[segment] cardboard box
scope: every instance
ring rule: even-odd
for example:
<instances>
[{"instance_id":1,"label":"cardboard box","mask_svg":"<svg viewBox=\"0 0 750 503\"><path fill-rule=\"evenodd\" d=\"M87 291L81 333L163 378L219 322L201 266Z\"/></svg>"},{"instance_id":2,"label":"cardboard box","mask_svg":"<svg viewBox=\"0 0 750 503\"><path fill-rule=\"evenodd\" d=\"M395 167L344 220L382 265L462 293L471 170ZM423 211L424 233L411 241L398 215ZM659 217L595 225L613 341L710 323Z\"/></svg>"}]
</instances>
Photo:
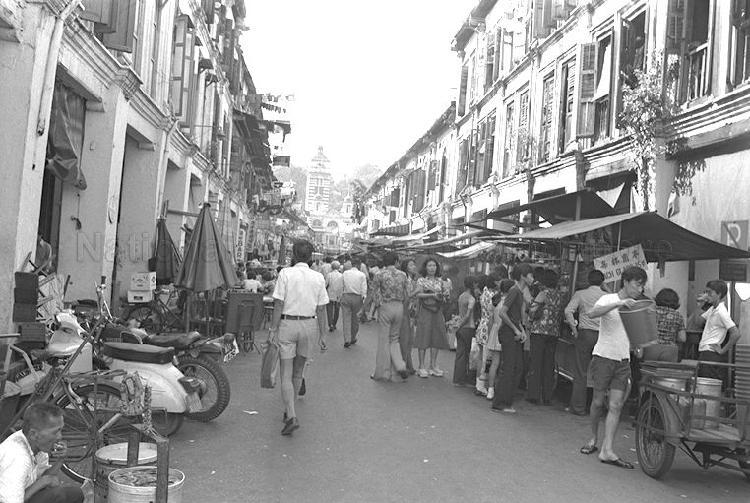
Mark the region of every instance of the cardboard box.
<instances>
[{"instance_id":1,"label":"cardboard box","mask_svg":"<svg viewBox=\"0 0 750 503\"><path fill-rule=\"evenodd\" d=\"M128 303L147 303L153 300L153 291L128 290Z\"/></svg>"},{"instance_id":2,"label":"cardboard box","mask_svg":"<svg viewBox=\"0 0 750 503\"><path fill-rule=\"evenodd\" d=\"M139 291L141 292L154 290L156 287L156 272L149 272L147 273L135 273L131 275L130 286L129 290L134 291Z\"/></svg>"}]
</instances>

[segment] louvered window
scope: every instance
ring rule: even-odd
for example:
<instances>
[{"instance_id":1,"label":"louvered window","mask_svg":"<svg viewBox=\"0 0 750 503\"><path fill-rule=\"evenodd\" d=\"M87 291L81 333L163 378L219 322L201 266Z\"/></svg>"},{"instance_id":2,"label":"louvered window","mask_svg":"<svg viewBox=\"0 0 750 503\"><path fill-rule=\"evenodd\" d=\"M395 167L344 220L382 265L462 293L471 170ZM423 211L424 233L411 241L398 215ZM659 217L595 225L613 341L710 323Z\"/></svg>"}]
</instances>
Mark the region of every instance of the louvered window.
<instances>
[{"instance_id":1,"label":"louvered window","mask_svg":"<svg viewBox=\"0 0 750 503\"><path fill-rule=\"evenodd\" d=\"M513 174L513 170L511 168L513 160L512 156L514 151L515 137L514 121L515 119L515 104L512 102L506 106L504 146L503 157L503 178L507 178Z\"/></svg>"},{"instance_id":2,"label":"louvered window","mask_svg":"<svg viewBox=\"0 0 750 503\"><path fill-rule=\"evenodd\" d=\"M529 156L529 132L528 128L529 112L529 94L528 90L522 93L519 100L519 120L517 136L517 144L518 148L517 157L517 163L522 162L527 160Z\"/></svg>"},{"instance_id":3,"label":"louvered window","mask_svg":"<svg viewBox=\"0 0 750 503\"><path fill-rule=\"evenodd\" d=\"M541 124L540 139L540 161L545 162L549 160L551 155L552 139L553 98L554 75L550 75L544 79L542 89L542 108L540 126Z\"/></svg>"},{"instance_id":4,"label":"louvered window","mask_svg":"<svg viewBox=\"0 0 750 503\"><path fill-rule=\"evenodd\" d=\"M733 85L737 86L750 79L750 0L733 0L732 19L732 57L733 63L730 69L730 80Z\"/></svg>"},{"instance_id":5,"label":"louvered window","mask_svg":"<svg viewBox=\"0 0 750 503\"><path fill-rule=\"evenodd\" d=\"M567 146L572 140L574 106L575 98L575 92L576 74L575 57L564 64L562 70L562 85L560 115L560 127L559 144L558 148L561 153L565 152Z\"/></svg>"},{"instance_id":6,"label":"louvered window","mask_svg":"<svg viewBox=\"0 0 750 503\"><path fill-rule=\"evenodd\" d=\"M594 133L594 95L596 88L596 44L592 43L587 43L580 46L579 69L579 103L577 131L577 137L591 137Z\"/></svg>"}]
</instances>

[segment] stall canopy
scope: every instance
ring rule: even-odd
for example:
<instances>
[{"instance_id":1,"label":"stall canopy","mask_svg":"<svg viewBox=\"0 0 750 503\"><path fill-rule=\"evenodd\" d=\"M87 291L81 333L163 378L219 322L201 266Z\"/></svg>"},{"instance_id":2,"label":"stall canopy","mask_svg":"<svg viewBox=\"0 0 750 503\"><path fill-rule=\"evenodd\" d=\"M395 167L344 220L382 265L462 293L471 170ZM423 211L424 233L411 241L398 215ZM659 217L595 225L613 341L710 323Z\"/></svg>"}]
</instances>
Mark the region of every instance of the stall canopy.
<instances>
[{"instance_id":1,"label":"stall canopy","mask_svg":"<svg viewBox=\"0 0 750 503\"><path fill-rule=\"evenodd\" d=\"M479 230L475 231L472 231L456 236L440 240L432 241L427 243L414 245L409 248L422 251L438 249L446 245L449 245L461 241L482 236L491 233L491 231L483 230Z\"/></svg>"},{"instance_id":2,"label":"stall canopy","mask_svg":"<svg viewBox=\"0 0 750 503\"><path fill-rule=\"evenodd\" d=\"M462 249L450 252L438 252L437 254L445 258L462 258L466 259L475 257L484 251L493 248L496 244L486 241L481 241Z\"/></svg>"},{"instance_id":3,"label":"stall canopy","mask_svg":"<svg viewBox=\"0 0 750 503\"><path fill-rule=\"evenodd\" d=\"M611 238L612 244L621 248L641 244L648 262L661 261L706 260L736 258L750 258L749 252L722 244L688 230L671 221L651 212L640 212L574 221L569 221L511 236L497 236L496 240L509 241L529 240L544 241L565 239L580 234L613 226Z\"/></svg>"},{"instance_id":4,"label":"stall canopy","mask_svg":"<svg viewBox=\"0 0 750 503\"><path fill-rule=\"evenodd\" d=\"M409 242L421 240L440 231L441 227L437 226L429 230L421 233L419 233L406 235L393 238L392 241L393 244L404 244Z\"/></svg>"},{"instance_id":5,"label":"stall canopy","mask_svg":"<svg viewBox=\"0 0 750 503\"><path fill-rule=\"evenodd\" d=\"M409 234L409 224L401 224L399 225L393 225L386 227L380 229L371 233L370 236L403 236Z\"/></svg>"},{"instance_id":6,"label":"stall canopy","mask_svg":"<svg viewBox=\"0 0 750 503\"><path fill-rule=\"evenodd\" d=\"M532 201L526 204L503 208L498 208L487 214L486 219L501 220L524 211L531 210L548 222L554 224L565 221L574 220L578 217L582 219L604 217L616 214L614 208L594 192L587 190L583 190L575 192ZM580 203L580 215L577 215L577 209Z\"/></svg>"}]
</instances>

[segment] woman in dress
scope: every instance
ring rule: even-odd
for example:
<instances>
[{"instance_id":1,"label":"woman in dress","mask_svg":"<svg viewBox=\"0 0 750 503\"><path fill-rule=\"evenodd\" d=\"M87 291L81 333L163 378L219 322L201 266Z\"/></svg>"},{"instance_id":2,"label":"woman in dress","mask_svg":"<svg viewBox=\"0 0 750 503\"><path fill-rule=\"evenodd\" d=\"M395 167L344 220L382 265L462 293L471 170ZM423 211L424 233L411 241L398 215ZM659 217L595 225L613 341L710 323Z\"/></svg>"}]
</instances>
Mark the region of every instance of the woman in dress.
<instances>
[{"instance_id":1,"label":"woman in dress","mask_svg":"<svg viewBox=\"0 0 750 503\"><path fill-rule=\"evenodd\" d=\"M537 404L541 401L545 406L551 403L554 384L554 375L555 351L560 332L563 310L561 293L558 287L559 276L555 271L548 269L541 273L540 289L529 309L531 344L531 351L530 374L528 379L527 402Z\"/></svg>"},{"instance_id":2,"label":"woman in dress","mask_svg":"<svg viewBox=\"0 0 750 503\"><path fill-rule=\"evenodd\" d=\"M402 264L402 270L407 274L407 298L404 303L404 314L401 328L400 339L400 344L402 355L407 367L408 372L413 375L416 371L413 366L412 355L412 348L416 323L417 302L415 296L417 289L418 269L415 260L411 259L407 259Z\"/></svg>"},{"instance_id":3,"label":"woman in dress","mask_svg":"<svg viewBox=\"0 0 750 503\"><path fill-rule=\"evenodd\" d=\"M475 336L477 343L480 347L480 353L482 357L480 364L480 368L477 369L476 392L481 395L486 396L488 392L487 385L486 361L488 356L485 352L486 345L488 341L493 315L493 296L497 293L497 289L501 280L499 275L494 272L488 275L483 276L480 283L481 293L479 300L481 313Z\"/></svg>"},{"instance_id":4,"label":"woman in dress","mask_svg":"<svg viewBox=\"0 0 750 503\"><path fill-rule=\"evenodd\" d=\"M488 389L486 398L491 401L494 397L495 382L501 359L501 352L502 348L498 336L499 330L502 325L502 319L500 316L500 310L506 295L512 286L515 284L513 280L507 279L500 280L499 292L492 299L493 307L493 319L486 347L488 355L488 358L491 362L487 377Z\"/></svg>"},{"instance_id":5,"label":"woman in dress","mask_svg":"<svg viewBox=\"0 0 750 503\"><path fill-rule=\"evenodd\" d=\"M418 301L418 308L416 320L416 345L418 349L419 367L417 374L421 377L425 378L431 375L439 377L443 375L443 371L437 367L438 354L440 349L449 349L444 318L442 311L442 305L445 299L444 284L441 278L441 272L439 262L434 258L427 258L422 266L420 273L421 277L417 281L417 288L415 297ZM430 362L429 369L425 369L425 357L427 349L430 349Z\"/></svg>"}]
</instances>

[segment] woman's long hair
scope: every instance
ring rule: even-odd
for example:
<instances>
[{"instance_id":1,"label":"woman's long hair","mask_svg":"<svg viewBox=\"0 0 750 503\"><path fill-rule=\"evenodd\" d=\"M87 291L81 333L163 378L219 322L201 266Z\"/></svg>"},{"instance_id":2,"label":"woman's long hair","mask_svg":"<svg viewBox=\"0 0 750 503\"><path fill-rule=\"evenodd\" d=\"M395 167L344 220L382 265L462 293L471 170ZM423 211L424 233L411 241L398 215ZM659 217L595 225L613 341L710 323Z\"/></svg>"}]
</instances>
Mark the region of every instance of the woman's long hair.
<instances>
[{"instance_id":1,"label":"woman's long hair","mask_svg":"<svg viewBox=\"0 0 750 503\"><path fill-rule=\"evenodd\" d=\"M427 264L430 262L434 262L436 265L436 270L435 277L441 277L441 268L440 264L437 259L438 258L432 257L428 257L423 263L420 269L420 275L423 277L427 277Z\"/></svg>"}]
</instances>

